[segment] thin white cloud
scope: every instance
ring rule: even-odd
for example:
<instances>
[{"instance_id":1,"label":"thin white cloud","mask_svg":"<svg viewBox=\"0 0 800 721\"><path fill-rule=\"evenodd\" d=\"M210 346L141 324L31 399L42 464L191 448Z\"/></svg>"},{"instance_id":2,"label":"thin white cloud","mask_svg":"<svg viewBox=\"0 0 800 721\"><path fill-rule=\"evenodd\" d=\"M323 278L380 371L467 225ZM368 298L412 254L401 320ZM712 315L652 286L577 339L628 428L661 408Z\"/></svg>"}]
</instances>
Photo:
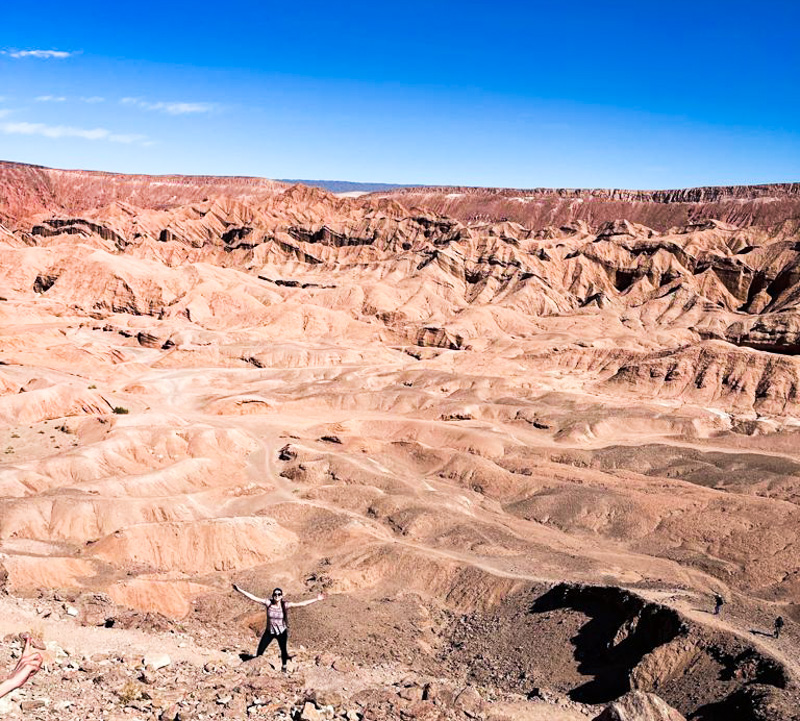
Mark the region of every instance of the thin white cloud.
<instances>
[{"instance_id":1,"label":"thin white cloud","mask_svg":"<svg viewBox=\"0 0 800 721\"><path fill-rule=\"evenodd\" d=\"M17 122L0 123L0 133L22 135L36 135L54 139L67 138L79 138L87 140L102 140L110 142L129 144L133 143L142 144L148 141L147 136L139 134L118 134L104 128L85 129L61 125L48 125L41 123Z\"/></svg>"},{"instance_id":2,"label":"thin white cloud","mask_svg":"<svg viewBox=\"0 0 800 721\"><path fill-rule=\"evenodd\" d=\"M74 55L77 53L66 51L50 50L46 50L34 49L36 50L3 51L3 53L17 59L30 57L42 59L63 59Z\"/></svg>"},{"instance_id":3,"label":"thin white cloud","mask_svg":"<svg viewBox=\"0 0 800 721\"><path fill-rule=\"evenodd\" d=\"M70 100L65 96L43 95L35 98L35 102L54 102L61 103ZM76 99L80 102L90 104L95 104L104 102L105 98L98 96L91 96L87 97L83 96Z\"/></svg>"},{"instance_id":4,"label":"thin white cloud","mask_svg":"<svg viewBox=\"0 0 800 721\"><path fill-rule=\"evenodd\" d=\"M142 98L132 97L125 97L120 100L120 104L131 106L150 111L156 111L165 113L171 115L200 114L215 112L219 107L214 103L200 102L179 102L175 101L169 102L164 101L156 102L149 102Z\"/></svg>"},{"instance_id":5,"label":"thin white cloud","mask_svg":"<svg viewBox=\"0 0 800 721\"><path fill-rule=\"evenodd\" d=\"M0 109L0 118L8 116L11 112L11 110L7 109Z\"/></svg>"}]
</instances>

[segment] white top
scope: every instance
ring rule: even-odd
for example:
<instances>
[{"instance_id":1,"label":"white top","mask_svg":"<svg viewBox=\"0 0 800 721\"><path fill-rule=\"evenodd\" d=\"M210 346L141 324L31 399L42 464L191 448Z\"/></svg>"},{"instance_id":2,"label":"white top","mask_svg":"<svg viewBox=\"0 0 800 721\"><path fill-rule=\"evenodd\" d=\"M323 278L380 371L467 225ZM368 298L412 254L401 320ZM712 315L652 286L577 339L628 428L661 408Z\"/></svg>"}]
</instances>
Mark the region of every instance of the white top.
<instances>
[{"instance_id":1,"label":"white top","mask_svg":"<svg viewBox=\"0 0 800 721\"><path fill-rule=\"evenodd\" d=\"M268 626L270 634L274 635L278 635L284 632L287 628L283 607L281 603L274 603L268 602L266 606Z\"/></svg>"}]
</instances>

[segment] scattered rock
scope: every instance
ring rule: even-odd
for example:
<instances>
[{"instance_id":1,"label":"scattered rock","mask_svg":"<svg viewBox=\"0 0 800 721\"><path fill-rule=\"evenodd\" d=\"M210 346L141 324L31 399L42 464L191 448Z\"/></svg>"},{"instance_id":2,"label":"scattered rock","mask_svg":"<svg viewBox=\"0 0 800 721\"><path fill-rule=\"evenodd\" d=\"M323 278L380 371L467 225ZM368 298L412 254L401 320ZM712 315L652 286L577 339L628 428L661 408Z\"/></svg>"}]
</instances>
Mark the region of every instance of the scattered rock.
<instances>
[{"instance_id":1,"label":"scattered rock","mask_svg":"<svg viewBox=\"0 0 800 721\"><path fill-rule=\"evenodd\" d=\"M11 716L21 711L19 704L14 702L9 695L0 699L0 716Z\"/></svg>"},{"instance_id":2,"label":"scattered rock","mask_svg":"<svg viewBox=\"0 0 800 721\"><path fill-rule=\"evenodd\" d=\"M168 666L172 663L171 659L168 654L158 653L146 654L142 661L143 665L147 668L149 668L155 671Z\"/></svg>"},{"instance_id":3,"label":"scattered rock","mask_svg":"<svg viewBox=\"0 0 800 721\"><path fill-rule=\"evenodd\" d=\"M142 682L146 684L151 685L156 683L158 679L157 675L151 666L146 666L141 673L139 677Z\"/></svg>"},{"instance_id":4,"label":"scattered rock","mask_svg":"<svg viewBox=\"0 0 800 721\"><path fill-rule=\"evenodd\" d=\"M421 687L416 685L403 688L399 690L397 695L401 698L410 701L423 701L424 689Z\"/></svg>"},{"instance_id":5,"label":"scattered rock","mask_svg":"<svg viewBox=\"0 0 800 721\"><path fill-rule=\"evenodd\" d=\"M172 704L164 710L159 717L160 721L182 721L182 718L179 706L176 704Z\"/></svg>"},{"instance_id":6,"label":"scattered rock","mask_svg":"<svg viewBox=\"0 0 800 721\"><path fill-rule=\"evenodd\" d=\"M331 667L336 659L334 655L330 653L325 652L320 654L315 657L315 664L318 666L327 667Z\"/></svg>"},{"instance_id":7,"label":"scattered rock","mask_svg":"<svg viewBox=\"0 0 800 721\"><path fill-rule=\"evenodd\" d=\"M306 700L314 703L319 708L326 706L342 706L345 702L344 696L338 691L334 689L314 689L306 693Z\"/></svg>"},{"instance_id":8,"label":"scattered rock","mask_svg":"<svg viewBox=\"0 0 800 721\"><path fill-rule=\"evenodd\" d=\"M307 700L303 706L299 717L301 721L321 721L324 717L313 703Z\"/></svg>"},{"instance_id":9,"label":"scattered rock","mask_svg":"<svg viewBox=\"0 0 800 721\"><path fill-rule=\"evenodd\" d=\"M455 697L455 706L464 712L468 716L472 718L478 718L484 710L484 701L480 694L474 686L467 686Z\"/></svg>"},{"instance_id":10,"label":"scattered rock","mask_svg":"<svg viewBox=\"0 0 800 721\"><path fill-rule=\"evenodd\" d=\"M350 660L338 658L332 662L332 668L337 671L343 673L352 673L356 671L356 666Z\"/></svg>"},{"instance_id":11,"label":"scattered rock","mask_svg":"<svg viewBox=\"0 0 800 721\"><path fill-rule=\"evenodd\" d=\"M686 721L686 718L656 695L638 691L633 691L626 694L605 708L599 715L595 717L594 721Z\"/></svg>"},{"instance_id":12,"label":"scattered rock","mask_svg":"<svg viewBox=\"0 0 800 721\"><path fill-rule=\"evenodd\" d=\"M35 698L33 699L28 699L20 701L20 707L23 712L30 713L49 707L49 700L40 698Z\"/></svg>"}]
</instances>

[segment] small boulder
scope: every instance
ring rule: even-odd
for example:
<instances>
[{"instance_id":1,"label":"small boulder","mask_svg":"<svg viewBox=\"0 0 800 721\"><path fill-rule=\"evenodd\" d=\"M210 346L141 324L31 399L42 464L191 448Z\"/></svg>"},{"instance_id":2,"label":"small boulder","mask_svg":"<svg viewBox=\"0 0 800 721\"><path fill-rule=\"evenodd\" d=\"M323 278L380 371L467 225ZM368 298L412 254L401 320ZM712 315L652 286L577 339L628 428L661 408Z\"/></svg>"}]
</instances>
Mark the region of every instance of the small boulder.
<instances>
[{"instance_id":1,"label":"small boulder","mask_svg":"<svg viewBox=\"0 0 800 721\"><path fill-rule=\"evenodd\" d=\"M83 657L79 664L79 669L83 672L88 675L92 675L98 673L100 668L99 664L86 657Z\"/></svg>"},{"instance_id":2,"label":"small boulder","mask_svg":"<svg viewBox=\"0 0 800 721\"><path fill-rule=\"evenodd\" d=\"M476 718L480 716L483 710L484 702L476 688L472 686L467 686L455 697L455 706L462 711L468 716L472 718Z\"/></svg>"},{"instance_id":3,"label":"small boulder","mask_svg":"<svg viewBox=\"0 0 800 721\"><path fill-rule=\"evenodd\" d=\"M336 659L334 655L328 652L324 652L316 656L315 661L315 665L323 667L331 667Z\"/></svg>"},{"instance_id":4,"label":"small boulder","mask_svg":"<svg viewBox=\"0 0 800 721\"><path fill-rule=\"evenodd\" d=\"M443 718L441 712L431 701L419 701L412 703L401 711L401 716L416 721L438 721Z\"/></svg>"},{"instance_id":5,"label":"small boulder","mask_svg":"<svg viewBox=\"0 0 800 721\"><path fill-rule=\"evenodd\" d=\"M299 717L301 721L322 721L323 715L311 701L307 701L303 706Z\"/></svg>"},{"instance_id":6,"label":"small boulder","mask_svg":"<svg viewBox=\"0 0 800 721\"><path fill-rule=\"evenodd\" d=\"M594 721L686 721L685 717L656 695L638 691L632 691L619 698L604 709L599 715L595 717Z\"/></svg>"},{"instance_id":7,"label":"small boulder","mask_svg":"<svg viewBox=\"0 0 800 721\"><path fill-rule=\"evenodd\" d=\"M149 685L154 685L157 681L157 676L154 670L150 667L145 667L139 676L139 680L143 683Z\"/></svg>"},{"instance_id":8,"label":"small boulder","mask_svg":"<svg viewBox=\"0 0 800 721\"><path fill-rule=\"evenodd\" d=\"M313 689L306 692L305 696L305 700L313 703L319 708L326 706L342 706L345 702L345 697L338 691L334 689Z\"/></svg>"},{"instance_id":9,"label":"small boulder","mask_svg":"<svg viewBox=\"0 0 800 721\"><path fill-rule=\"evenodd\" d=\"M356 667L351 661L344 659L336 659L332 664L332 668L337 671L341 673L352 673L356 671Z\"/></svg>"},{"instance_id":10,"label":"small boulder","mask_svg":"<svg viewBox=\"0 0 800 721\"><path fill-rule=\"evenodd\" d=\"M423 700L424 692L423 687L416 685L406 686L400 689L397 693L399 697L405 700L414 702Z\"/></svg>"},{"instance_id":11,"label":"small boulder","mask_svg":"<svg viewBox=\"0 0 800 721\"><path fill-rule=\"evenodd\" d=\"M170 665L172 663L169 655L161 653L153 653L145 655L142 662L145 667L155 671Z\"/></svg>"},{"instance_id":12,"label":"small boulder","mask_svg":"<svg viewBox=\"0 0 800 721\"><path fill-rule=\"evenodd\" d=\"M19 704L14 702L8 695L0 700L0 716L9 716L16 715L20 710Z\"/></svg>"},{"instance_id":13,"label":"small boulder","mask_svg":"<svg viewBox=\"0 0 800 721\"><path fill-rule=\"evenodd\" d=\"M280 691L280 681L271 675L256 675L250 676L249 673L246 683L251 690L260 694L275 695Z\"/></svg>"},{"instance_id":14,"label":"small boulder","mask_svg":"<svg viewBox=\"0 0 800 721\"><path fill-rule=\"evenodd\" d=\"M176 703L173 703L162 712L160 716L160 721L181 721L181 717L180 708Z\"/></svg>"},{"instance_id":15,"label":"small boulder","mask_svg":"<svg viewBox=\"0 0 800 721\"><path fill-rule=\"evenodd\" d=\"M114 619L109 615L108 610L99 604L87 604L82 610L80 617L81 624L85 626L110 627L114 625Z\"/></svg>"},{"instance_id":16,"label":"small boulder","mask_svg":"<svg viewBox=\"0 0 800 721\"><path fill-rule=\"evenodd\" d=\"M49 705L49 699L37 698L25 699L20 702L20 708L25 713L32 713L40 711L47 708Z\"/></svg>"}]
</instances>

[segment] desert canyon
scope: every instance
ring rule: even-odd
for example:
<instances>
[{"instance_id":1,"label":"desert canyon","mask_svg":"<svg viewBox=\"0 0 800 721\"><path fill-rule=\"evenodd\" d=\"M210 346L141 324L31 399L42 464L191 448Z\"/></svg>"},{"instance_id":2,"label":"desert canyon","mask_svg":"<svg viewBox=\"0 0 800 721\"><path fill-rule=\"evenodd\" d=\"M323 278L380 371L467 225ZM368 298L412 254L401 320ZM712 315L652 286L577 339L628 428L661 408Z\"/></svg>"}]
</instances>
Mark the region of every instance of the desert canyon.
<instances>
[{"instance_id":1,"label":"desert canyon","mask_svg":"<svg viewBox=\"0 0 800 721\"><path fill-rule=\"evenodd\" d=\"M408 188L344 198L314 187L253 178L134 176L0 163L0 632L4 665L17 648L10 634L31 629L50 643L51 663L5 707L6 714L59 719L209 718L384 719L669 719L783 721L800 717L800 184L643 191ZM294 671L285 679L273 669L275 656L243 663L236 654L254 649L264 612L230 590L232 581L263 596L279 585L297 601L325 591L327 600L293 613ZM619 698L650 709L635 717L607 707ZM144 653L168 653L170 665L143 664ZM776 616L787 620L781 638L771 638ZM711 613L716 593L727 601L720 617Z\"/></svg>"}]
</instances>

